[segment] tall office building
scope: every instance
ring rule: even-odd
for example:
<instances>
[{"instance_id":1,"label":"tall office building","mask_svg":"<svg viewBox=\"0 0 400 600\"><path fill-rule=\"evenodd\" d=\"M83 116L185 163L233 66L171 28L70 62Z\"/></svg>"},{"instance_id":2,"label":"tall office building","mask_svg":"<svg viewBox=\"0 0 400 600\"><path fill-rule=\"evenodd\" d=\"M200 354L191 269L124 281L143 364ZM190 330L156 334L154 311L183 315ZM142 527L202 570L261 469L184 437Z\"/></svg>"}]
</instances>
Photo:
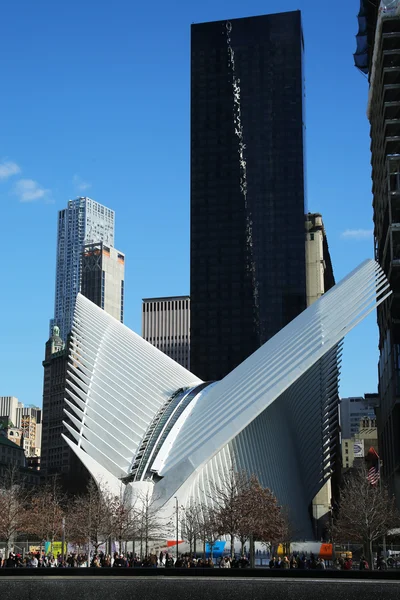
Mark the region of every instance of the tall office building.
<instances>
[{"instance_id":1,"label":"tall office building","mask_svg":"<svg viewBox=\"0 0 400 600\"><path fill-rule=\"evenodd\" d=\"M362 0L359 16L359 31L357 35L357 50L355 54L355 64L369 78L369 92L367 113L370 123L375 256L389 279L393 293L376 311L379 330L379 406L377 410L378 424L379 450L383 463L383 474L395 492L400 506L400 139L399 135L400 95L400 0Z\"/></svg>"},{"instance_id":2,"label":"tall office building","mask_svg":"<svg viewBox=\"0 0 400 600\"><path fill-rule=\"evenodd\" d=\"M175 297L153 298L143 299L142 308L142 337L156 347L172 358L187 369L190 369L190 296L177 296Z\"/></svg>"},{"instance_id":3,"label":"tall office building","mask_svg":"<svg viewBox=\"0 0 400 600\"><path fill-rule=\"evenodd\" d=\"M18 398L10 396L0 396L0 418L4 418L11 422L14 427L17 426L17 410L20 405Z\"/></svg>"},{"instance_id":4,"label":"tall office building","mask_svg":"<svg viewBox=\"0 0 400 600\"><path fill-rule=\"evenodd\" d=\"M119 251L101 242L100 243L90 244L84 246L82 257L81 293L86 297L115 318L123 322L124 302L124 287L125 255Z\"/></svg>"},{"instance_id":5,"label":"tall office building","mask_svg":"<svg viewBox=\"0 0 400 600\"><path fill-rule=\"evenodd\" d=\"M54 319L52 319L50 330L55 325L59 326L61 339L65 342L68 334L71 329L76 297L80 289L81 269L81 255L85 244L103 242L110 248L114 246L114 226L115 216L114 211L86 197L81 197L74 200L70 200L66 209L60 210L58 214L58 223L55 300Z\"/></svg>"},{"instance_id":6,"label":"tall office building","mask_svg":"<svg viewBox=\"0 0 400 600\"><path fill-rule=\"evenodd\" d=\"M234 368L306 308L306 285L304 231L305 198L304 165L304 115L303 40L300 11L192 25L191 52L191 371L204 380L219 380Z\"/></svg>"},{"instance_id":7,"label":"tall office building","mask_svg":"<svg viewBox=\"0 0 400 600\"><path fill-rule=\"evenodd\" d=\"M340 402L340 421L341 437L344 439L352 438L357 434L360 424L360 420L364 418L371 419L375 419L375 409L379 402L379 396L376 394L366 394L365 397L354 397L342 398Z\"/></svg>"},{"instance_id":8,"label":"tall office building","mask_svg":"<svg viewBox=\"0 0 400 600\"><path fill-rule=\"evenodd\" d=\"M61 434L67 432L63 425L66 390L66 380L69 351L68 344L76 298L79 291L88 296L91 300L118 319L123 322L124 276L125 255L114 248L114 226L115 216L113 211L88 198L83 197L69 201L66 209L59 211L58 225L56 285L55 317L52 321L50 338L46 344L44 367L42 445L41 469L45 475L60 473L68 489L81 489L87 479L87 473L75 460Z\"/></svg>"}]
</instances>

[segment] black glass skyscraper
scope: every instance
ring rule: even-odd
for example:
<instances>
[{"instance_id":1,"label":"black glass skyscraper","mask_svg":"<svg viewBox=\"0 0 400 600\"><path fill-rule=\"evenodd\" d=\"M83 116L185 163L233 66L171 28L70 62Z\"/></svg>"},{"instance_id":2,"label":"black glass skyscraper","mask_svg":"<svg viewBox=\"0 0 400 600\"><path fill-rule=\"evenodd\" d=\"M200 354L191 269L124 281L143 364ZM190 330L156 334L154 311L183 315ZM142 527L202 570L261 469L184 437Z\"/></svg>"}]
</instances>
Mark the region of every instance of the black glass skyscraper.
<instances>
[{"instance_id":1,"label":"black glass skyscraper","mask_svg":"<svg viewBox=\"0 0 400 600\"><path fill-rule=\"evenodd\" d=\"M367 113L370 125L375 259L379 262L389 281L393 293L377 308L377 318L379 330L379 350L378 379L379 405L376 409L378 430L379 452L382 463L382 476L396 494L397 504L400 508L400 126L400 16L398 12L398 3L394 1L362 0L360 6L355 64L369 78L369 94Z\"/></svg>"},{"instance_id":2,"label":"black glass skyscraper","mask_svg":"<svg viewBox=\"0 0 400 600\"><path fill-rule=\"evenodd\" d=\"M205 380L219 380L302 311L306 306L305 250L304 133L303 42L300 11L192 25L191 62L191 371Z\"/></svg>"}]
</instances>

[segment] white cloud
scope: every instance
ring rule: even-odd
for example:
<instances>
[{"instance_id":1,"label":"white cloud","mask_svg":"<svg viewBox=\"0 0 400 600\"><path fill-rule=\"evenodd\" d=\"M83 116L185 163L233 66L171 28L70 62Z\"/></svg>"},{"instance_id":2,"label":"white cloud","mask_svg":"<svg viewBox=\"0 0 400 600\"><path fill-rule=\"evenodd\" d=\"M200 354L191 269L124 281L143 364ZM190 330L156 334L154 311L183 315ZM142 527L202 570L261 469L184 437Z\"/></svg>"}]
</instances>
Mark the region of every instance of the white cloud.
<instances>
[{"instance_id":1,"label":"white cloud","mask_svg":"<svg viewBox=\"0 0 400 600\"><path fill-rule=\"evenodd\" d=\"M92 184L81 179L82 178L78 175L76 173L73 177L73 183L78 191L82 191L82 192L90 188Z\"/></svg>"},{"instance_id":2,"label":"white cloud","mask_svg":"<svg viewBox=\"0 0 400 600\"><path fill-rule=\"evenodd\" d=\"M373 234L373 230L371 229L348 229L341 233L341 237L345 239L360 241L363 240L372 239Z\"/></svg>"},{"instance_id":3,"label":"white cloud","mask_svg":"<svg viewBox=\"0 0 400 600\"><path fill-rule=\"evenodd\" d=\"M31 179L20 179L16 184L14 190L15 194L19 197L20 202L31 202L40 199L45 199L48 194L50 190L43 188L35 181Z\"/></svg>"},{"instance_id":4,"label":"white cloud","mask_svg":"<svg viewBox=\"0 0 400 600\"><path fill-rule=\"evenodd\" d=\"M0 164L0 180L4 180L14 175L18 174L21 170L19 166L14 162L10 161L5 161L1 163Z\"/></svg>"}]
</instances>

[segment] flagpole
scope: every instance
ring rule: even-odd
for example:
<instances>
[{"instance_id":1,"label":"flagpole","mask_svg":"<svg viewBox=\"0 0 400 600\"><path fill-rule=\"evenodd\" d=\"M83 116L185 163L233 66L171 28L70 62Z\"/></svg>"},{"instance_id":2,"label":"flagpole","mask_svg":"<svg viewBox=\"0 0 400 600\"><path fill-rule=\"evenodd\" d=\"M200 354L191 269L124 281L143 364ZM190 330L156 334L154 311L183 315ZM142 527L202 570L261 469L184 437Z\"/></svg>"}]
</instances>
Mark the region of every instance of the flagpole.
<instances>
[{"instance_id":1,"label":"flagpole","mask_svg":"<svg viewBox=\"0 0 400 600\"><path fill-rule=\"evenodd\" d=\"M382 462L379 457L378 463L379 475L379 480L380 490L382 493L382 481L381 466L381 462ZM382 541L383 549L383 554L385 562L386 562L386 536L384 533Z\"/></svg>"}]
</instances>

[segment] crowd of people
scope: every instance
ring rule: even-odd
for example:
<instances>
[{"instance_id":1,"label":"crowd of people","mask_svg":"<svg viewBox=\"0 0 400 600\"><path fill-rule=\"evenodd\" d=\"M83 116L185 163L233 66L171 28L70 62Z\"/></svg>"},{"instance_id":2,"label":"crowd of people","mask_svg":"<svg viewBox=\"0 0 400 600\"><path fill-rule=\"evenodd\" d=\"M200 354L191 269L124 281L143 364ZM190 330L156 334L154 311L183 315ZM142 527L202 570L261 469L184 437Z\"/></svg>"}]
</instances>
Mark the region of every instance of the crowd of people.
<instances>
[{"instance_id":1,"label":"crowd of people","mask_svg":"<svg viewBox=\"0 0 400 600\"><path fill-rule=\"evenodd\" d=\"M288 556L278 557L272 557L269 563L269 568L272 569L326 569L326 564L324 558L316 558L312 553L308 559L305 555L293 555L289 558Z\"/></svg>"},{"instance_id":2,"label":"crowd of people","mask_svg":"<svg viewBox=\"0 0 400 600\"><path fill-rule=\"evenodd\" d=\"M65 558L60 554L56 556L32 552L24 555L11 552L7 558L0 555L0 567L7 568L65 568L82 567L105 568L109 567L122 568L137 568L142 567L155 568L159 567L168 568L246 568L250 566L249 559L244 555L232 558L228 556L219 557L215 561L211 558L200 558L190 553L182 554L175 560L170 553L161 551L158 555L152 552L142 558L133 553L122 554L116 553L110 555L102 552L94 553L88 560L88 555L84 553L69 553ZM298 554L296 555L279 557L273 556L269 562L269 569L311 569L324 570L329 567L339 570L352 570L354 567L352 559L339 557L331 564L327 564L323 558L312 555L308 556ZM356 567L360 570L369 570L370 566L363 555ZM376 566L377 570L387 570L387 563L383 557L378 557Z\"/></svg>"},{"instance_id":3,"label":"crowd of people","mask_svg":"<svg viewBox=\"0 0 400 600\"><path fill-rule=\"evenodd\" d=\"M369 564L365 557L366 556L361 556L360 561L354 564L352 558L346 557L338 557L332 562L327 562L321 557L316 557L312 554L308 557L299 554L297 555L292 555L289 559L287 556L281 557L272 557L269 563L270 569L309 569L324 570L328 568L347 571L352 570L356 568L360 570L369 570L370 568ZM377 558L376 567L379 570L387 570L387 564L384 558L382 556Z\"/></svg>"},{"instance_id":4,"label":"crowd of people","mask_svg":"<svg viewBox=\"0 0 400 600\"><path fill-rule=\"evenodd\" d=\"M37 553L29 553L24 555L11 552L8 557L0 557L0 567L9 568L65 568L82 567L105 568L109 567L124 568L132 568L145 567L154 568L158 567L171 568L213 568L217 565L221 568L244 568L250 565L248 559L244 556L232 559L228 557L224 557L215 564L212 558L201 558L189 553L180 555L176 560L167 552L160 552L160 554L150 553L142 558L133 553L122 554L116 553L112 555L101 552L92 554L89 561L86 553L69 553L64 559L60 553L56 556Z\"/></svg>"}]
</instances>

